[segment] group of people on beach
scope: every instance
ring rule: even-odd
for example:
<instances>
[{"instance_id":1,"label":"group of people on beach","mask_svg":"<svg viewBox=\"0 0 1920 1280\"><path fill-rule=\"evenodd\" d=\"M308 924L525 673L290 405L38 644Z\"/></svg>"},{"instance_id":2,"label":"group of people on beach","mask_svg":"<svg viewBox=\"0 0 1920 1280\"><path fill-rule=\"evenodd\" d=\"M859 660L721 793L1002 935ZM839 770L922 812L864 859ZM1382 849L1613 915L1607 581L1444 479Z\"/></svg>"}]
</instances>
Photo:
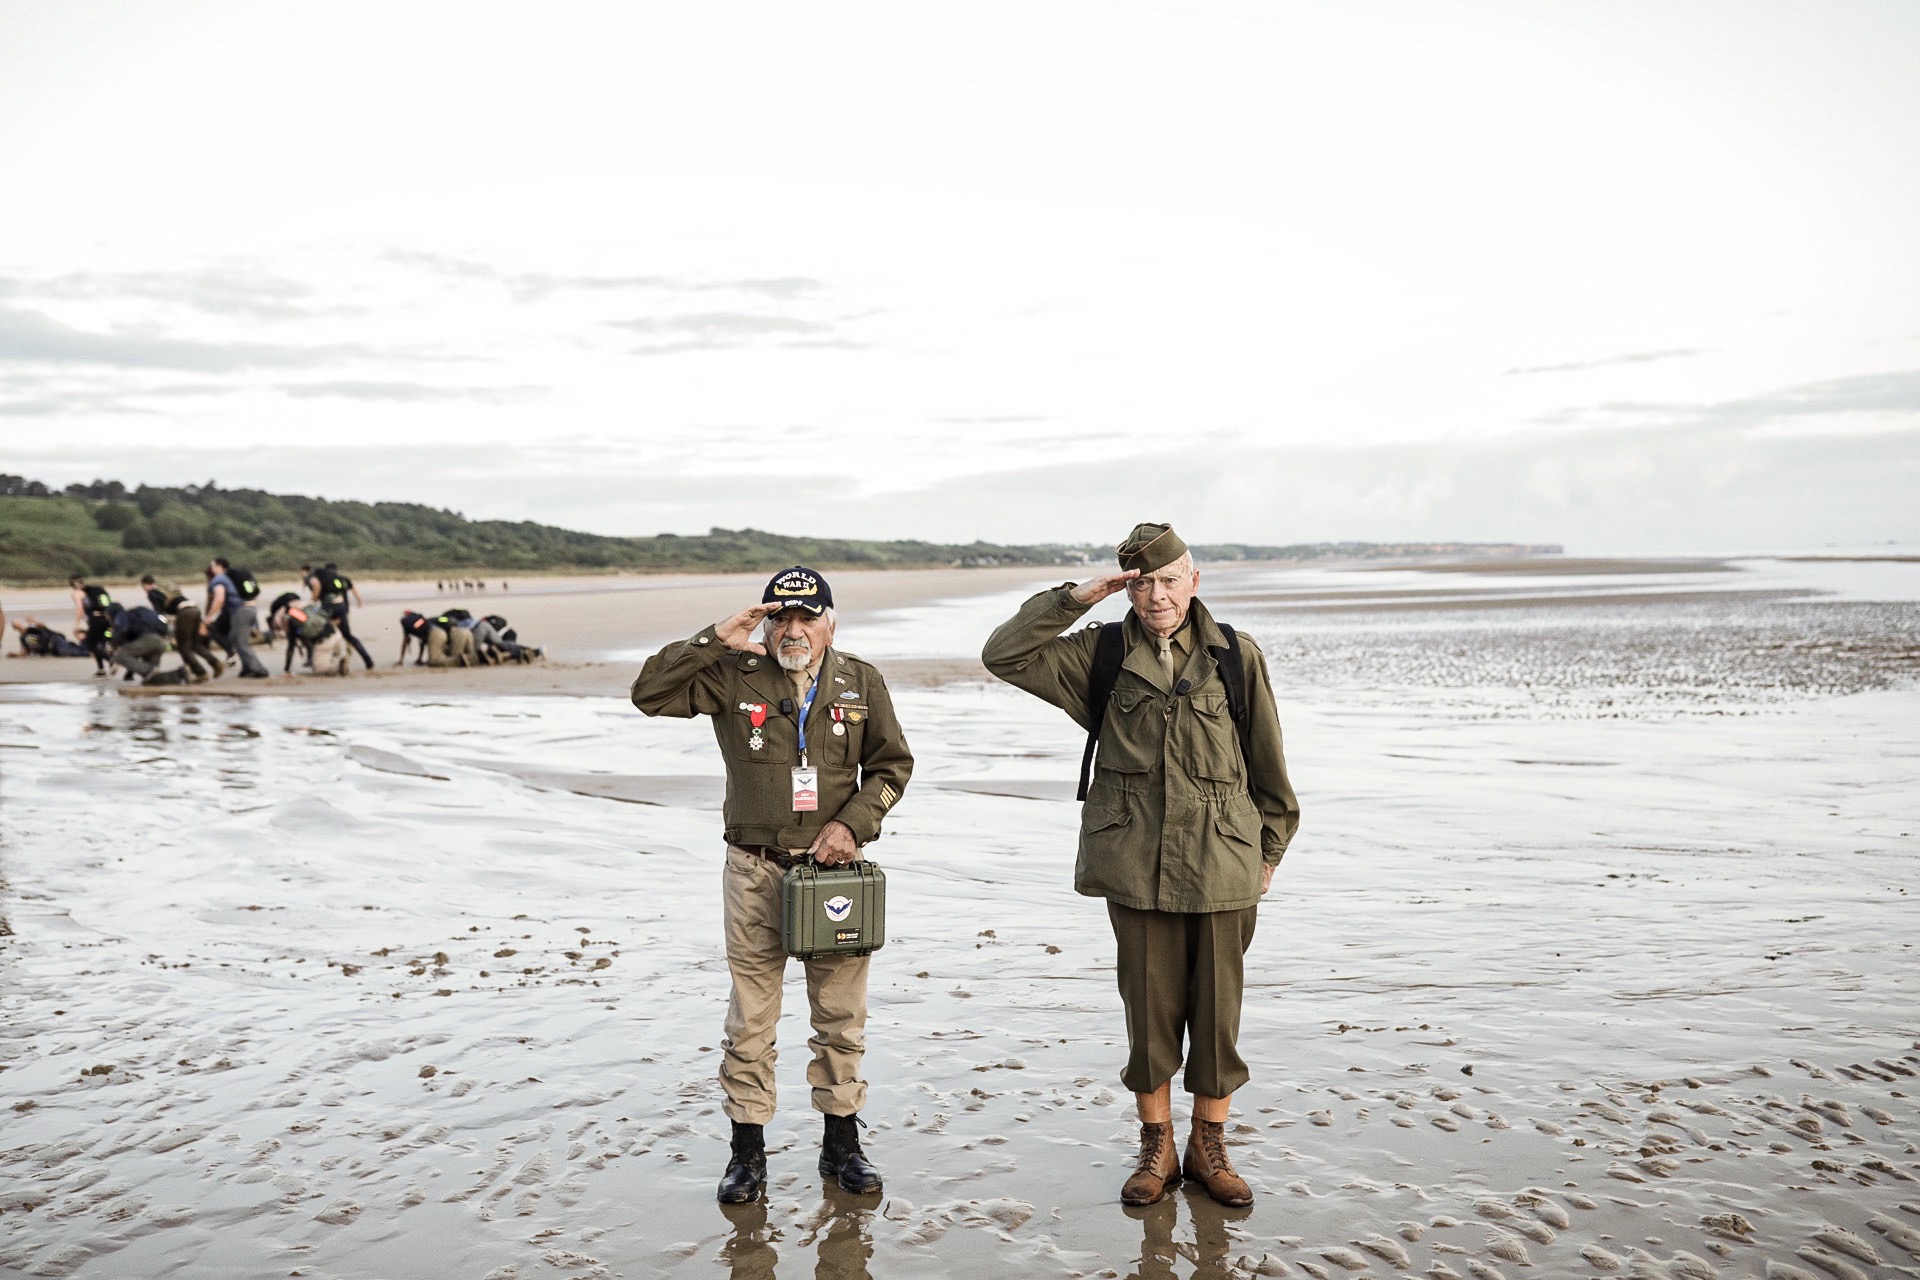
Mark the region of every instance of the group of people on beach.
<instances>
[{"instance_id":1,"label":"group of people on beach","mask_svg":"<svg viewBox=\"0 0 1920 1280\"><path fill-rule=\"evenodd\" d=\"M440 666L496 665L507 662L526 663L544 657L544 648L519 644L516 632L501 615L476 616L460 607L429 615L412 610L403 611L400 621L402 639L398 664L404 664L410 649L416 652L415 665Z\"/></svg>"},{"instance_id":2,"label":"group of people on beach","mask_svg":"<svg viewBox=\"0 0 1920 1280\"><path fill-rule=\"evenodd\" d=\"M1133 1207L1156 1204L1185 1177L1221 1205L1247 1207L1254 1196L1226 1149L1230 1098L1251 1076L1237 1046L1247 950L1262 898L1300 822L1264 656L1251 639L1215 619L1197 596L1200 575L1186 545L1167 524L1142 523L1116 548L1119 570L1039 592L986 640L981 659L991 674L1060 708L1089 734L1079 787L1083 807L1074 889L1107 902L1129 1053L1119 1079L1135 1095L1141 1138L1119 1198ZM775 1116L775 1036L787 959L803 958L812 1035L806 1077L813 1107L825 1116L817 1170L849 1194L878 1194L884 1181L861 1140L869 948L852 924L851 878L906 788L915 763L883 676L873 665L835 647L833 592L818 571L796 565L769 580L760 601L649 657L631 687L631 702L648 716L709 717L726 766L722 919L730 986L718 1071L732 1140L716 1198L725 1205L759 1201L769 1182L765 1127ZM818 904L849 948L825 955L791 936L805 878L835 874L849 885ZM1171 1085L1177 1073L1193 1098L1185 1150L1175 1145ZM1077 625L1097 602L1123 592L1132 606L1122 623Z\"/></svg>"},{"instance_id":3,"label":"group of people on beach","mask_svg":"<svg viewBox=\"0 0 1920 1280\"><path fill-rule=\"evenodd\" d=\"M217 556L207 564L205 595L197 600L151 573L140 577L134 604L117 602L108 589L77 573L68 579L75 612L70 633L64 633L30 616L12 623L21 656L92 657L97 677L108 677L117 666L125 680L151 685L206 683L237 665L240 679L267 679L272 675L254 649L280 643L284 647L283 675L293 675L296 657L307 672L347 675L356 654L370 671L376 662L351 627L352 609L365 604L355 583L332 562L300 565L298 590L283 591L270 603L263 623L258 604L263 591L255 574ZM439 666L528 662L544 656L544 649L519 644L514 630L501 615L478 617L456 607L425 619L411 610L401 616L403 643L399 663L405 663L409 642L419 642L421 664ZM178 666L162 665L169 651L179 655Z\"/></svg>"}]
</instances>

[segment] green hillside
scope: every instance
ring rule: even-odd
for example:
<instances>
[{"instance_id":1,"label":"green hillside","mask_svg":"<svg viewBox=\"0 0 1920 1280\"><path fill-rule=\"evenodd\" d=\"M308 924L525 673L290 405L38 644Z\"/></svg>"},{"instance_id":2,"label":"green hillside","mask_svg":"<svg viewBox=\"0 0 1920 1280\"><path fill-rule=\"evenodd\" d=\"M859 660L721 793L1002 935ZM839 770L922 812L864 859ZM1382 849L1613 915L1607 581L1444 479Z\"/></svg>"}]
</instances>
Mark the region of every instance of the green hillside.
<instances>
[{"instance_id":1,"label":"green hillside","mask_svg":"<svg viewBox=\"0 0 1920 1280\"><path fill-rule=\"evenodd\" d=\"M826 568L901 568L975 564L1056 564L1080 559L1077 548L814 538L717 528L704 535L619 538L581 533L530 522L471 521L453 512L409 503L364 503L207 486L127 488L116 480L69 486L64 492L15 476L0 475L0 579L15 583L63 583L71 572L120 578L150 571L162 576L193 577L213 555L223 555L263 575L283 575L306 563L337 562L360 574L433 577L483 573L583 572L768 571L799 562Z\"/></svg>"},{"instance_id":2,"label":"green hillside","mask_svg":"<svg viewBox=\"0 0 1920 1280\"><path fill-rule=\"evenodd\" d=\"M118 480L69 485L62 491L18 476L0 475L0 580L17 585L63 584L72 572L119 579L150 571L162 577L192 579L217 554L264 576L285 576L303 565L335 561L357 574L428 578L541 573L684 572L767 572L799 562L825 569L1110 563L1111 546L1096 544L1001 545L834 539L715 528L704 534L620 538L581 533L530 522L472 521L454 512L410 503L366 503L206 486L128 488ZM1199 561L1397 560L1438 557L1554 555L1558 545L1340 542L1284 545L1222 544L1194 546Z\"/></svg>"}]
</instances>

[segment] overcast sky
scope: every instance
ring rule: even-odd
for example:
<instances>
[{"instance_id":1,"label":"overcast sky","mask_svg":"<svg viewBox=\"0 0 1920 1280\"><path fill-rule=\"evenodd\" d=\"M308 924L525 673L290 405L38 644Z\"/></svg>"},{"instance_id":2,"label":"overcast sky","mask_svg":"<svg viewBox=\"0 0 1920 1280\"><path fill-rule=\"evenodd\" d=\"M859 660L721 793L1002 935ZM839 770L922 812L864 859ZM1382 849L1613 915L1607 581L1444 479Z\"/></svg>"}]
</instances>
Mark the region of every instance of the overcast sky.
<instances>
[{"instance_id":1,"label":"overcast sky","mask_svg":"<svg viewBox=\"0 0 1920 1280\"><path fill-rule=\"evenodd\" d=\"M1590 551L1732 551L1920 540L1920 3L1864 0L1472 0L868 3L277 4L0 2L0 468L59 484L98 477L393 499L609 533L700 532L713 525L867 537L1114 541L1137 519L1172 519L1192 541L1519 539Z\"/></svg>"}]
</instances>

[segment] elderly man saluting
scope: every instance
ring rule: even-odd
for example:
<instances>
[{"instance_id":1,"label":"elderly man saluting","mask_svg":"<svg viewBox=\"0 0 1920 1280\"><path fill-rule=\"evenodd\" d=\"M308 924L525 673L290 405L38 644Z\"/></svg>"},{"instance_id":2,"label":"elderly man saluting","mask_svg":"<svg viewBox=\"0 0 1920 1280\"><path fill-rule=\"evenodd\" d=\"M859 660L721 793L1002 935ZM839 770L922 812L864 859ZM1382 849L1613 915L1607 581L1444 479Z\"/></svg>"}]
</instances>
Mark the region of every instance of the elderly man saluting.
<instances>
[{"instance_id":1,"label":"elderly man saluting","mask_svg":"<svg viewBox=\"0 0 1920 1280\"><path fill-rule=\"evenodd\" d=\"M1127 1021L1129 1056L1121 1081L1135 1093L1142 1130L1136 1168L1121 1190L1126 1204L1155 1204L1184 1172L1223 1205L1247 1206L1253 1194L1227 1158L1224 1133L1231 1094L1250 1078L1237 1048L1245 953L1253 937L1258 903L1298 826L1299 808L1286 773L1281 732L1263 656L1250 640L1217 623L1196 596L1200 575L1184 542L1165 524L1140 524L1117 549L1121 571L1040 592L991 635L981 656L989 672L1061 708L1098 739L1098 755L1085 799L1075 874L1076 891L1106 899L1117 946L1117 976ZM1184 1088L1193 1095L1193 1125L1182 1161L1174 1153L1169 1085L1185 1056ZM1123 622L1062 633L1095 603L1124 589L1133 607Z\"/></svg>"},{"instance_id":2,"label":"elderly man saluting","mask_svg":"<svg viewBox=\"0 0 1920 1280\"><path fill-rule=\"evenodd\" d=\"M914 763L879 671L858 658L831 647L837 623L828 582L813 570L798 565L772 577L761 602L649 657L631 690L633 704L648 715L709 716L726 764L725 865L722 885L726 951L732 983L719 1073L732 1126L732 1153L717 1195L723 1204L757 1200L767 1177L763 1130L775 1111L775 1040L786 960L781 938L780 885L784 872L800 859L834 867L855 861L907 784ZM869 957L843 954L804 962L813 1035L808 1073L814 1107L826 1116L819 1170L851 1193L879 1192L883 1181L860 1147L858 1114L869 1088L861 1075Z\"/></svg>"}]
</instances>

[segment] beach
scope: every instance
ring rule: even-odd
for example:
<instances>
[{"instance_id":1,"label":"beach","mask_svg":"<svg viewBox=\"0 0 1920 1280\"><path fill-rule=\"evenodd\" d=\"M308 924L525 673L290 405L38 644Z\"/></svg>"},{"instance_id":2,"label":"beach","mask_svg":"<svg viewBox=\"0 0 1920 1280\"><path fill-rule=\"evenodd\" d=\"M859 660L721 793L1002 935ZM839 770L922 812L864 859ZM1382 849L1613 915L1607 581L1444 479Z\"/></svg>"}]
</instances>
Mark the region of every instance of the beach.
<instances>
[{"instance_id":1,"label":"beach","mask_svg":"<svg viewBox=\"0 0 1920 1280\"><path fill-rule=\"evenodd\" d=\"M530 579L456 596L419 583L364 582L354 625L382 666L342 678L276 678L154 690L91 677L89 659L0 662L0 1274L94 1277L1314 1277L1870 1277L1920 1274L1920 875L1920 566L1905 560L1690 559L1433 566L1204 565L1201 596L1267 653L1304 824L1259 912L1240 1043L1254 1078L1236 1097L1230 1149L1257 1200L1227 1211L1188 1186L1146 1210L1118 1205L1136 1134L1105 908L1071 891L1080 735L1064 715L986 677L976 657L988 629L1072 569L835 573L841 645L886 672L918 765L873 854L889 874L888 944L873 958L865 1145L887 1180L881 1197L846 1197L814 1171L820 1121L805 1104L805 992L790 976L765 1204L715 1205L728 1128L714 1076L727 981L719 924L721 766L707 725L643 718L625 696L644 654L758 599L762 578ZM403 607L501 612L546 661L470 671L395 667ZM66 592L7 592L6 614L68 623Z\"/></svg>"}]
</instances>

